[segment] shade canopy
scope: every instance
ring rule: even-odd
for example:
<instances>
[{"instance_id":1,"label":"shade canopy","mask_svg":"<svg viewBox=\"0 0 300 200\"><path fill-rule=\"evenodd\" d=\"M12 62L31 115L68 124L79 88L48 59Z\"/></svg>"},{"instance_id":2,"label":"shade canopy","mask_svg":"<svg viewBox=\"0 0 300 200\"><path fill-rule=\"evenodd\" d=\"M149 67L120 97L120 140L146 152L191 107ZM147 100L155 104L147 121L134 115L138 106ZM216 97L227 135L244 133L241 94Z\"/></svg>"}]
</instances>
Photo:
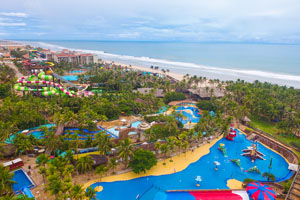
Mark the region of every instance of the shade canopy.
<instances>
[{"instance_id":1,"label":"shade canopy","mask_svg":"<svg viewBox=\"0 0 300 200\"><path fill-rule=\"evenodd\" d=\"M216 161L214 161L214 164L218 166L221 165L220 162Z\"/></svg>"},{"instance_id":2,"label":"shade canopy","mask_svg":"<svg viewBox=\"0 0 300 200\"><path fill-rule=\"evenodd\" d=\"M254 200L274 200L276 199L276 195L274 191L268 186L261 183L257 183L253 182L249 184L248 185L246 189L246 190L250 198Z\"/></svg>"},{"instance_id":3,"label":"shade canopy","mask_svg":"<svg viewBox=\"0 0 300 200\"><path fill-rule=\"evenodd\" d=\"M294 171L298 171L299 166L297 164L289 163L288 169Z\"/></svg>"}]
</instances>

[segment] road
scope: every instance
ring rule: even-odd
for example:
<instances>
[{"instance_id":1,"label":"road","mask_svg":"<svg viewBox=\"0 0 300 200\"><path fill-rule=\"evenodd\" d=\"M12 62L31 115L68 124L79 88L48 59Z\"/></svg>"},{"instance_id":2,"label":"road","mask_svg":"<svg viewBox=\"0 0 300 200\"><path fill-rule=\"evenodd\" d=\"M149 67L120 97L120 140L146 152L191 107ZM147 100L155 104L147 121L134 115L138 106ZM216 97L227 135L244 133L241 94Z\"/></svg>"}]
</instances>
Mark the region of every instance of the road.
<instances>
[{"instance_id":1,"label":"road","mask_svg":"<svg viewBox=\"0 0 300 200\"><path fill-rule=\"evenodd\" d=\"M14 69L14 70L16 74L17 78L18 78L25 76L21 73L20 72L16 66L15 67L14 63L10 62L3 62L11 68Z\"/></svg>"}]
</instances>

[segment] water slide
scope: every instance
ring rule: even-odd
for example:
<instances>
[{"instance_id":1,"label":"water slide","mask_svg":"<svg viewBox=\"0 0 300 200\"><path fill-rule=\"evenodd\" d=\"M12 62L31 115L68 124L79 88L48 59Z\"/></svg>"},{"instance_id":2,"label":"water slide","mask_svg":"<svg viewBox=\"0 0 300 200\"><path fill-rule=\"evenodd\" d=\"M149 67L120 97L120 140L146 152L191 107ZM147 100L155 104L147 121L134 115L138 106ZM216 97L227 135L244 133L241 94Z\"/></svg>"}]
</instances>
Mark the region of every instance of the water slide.
<instances>
[{"instance_id":1,"label":"water slide","mask_svg":"<svg viewBox=\"0 0 300 200\"><path fill-rule=\"evenodd\" d=\"M170 200L179 200L183 199L190 200L222 200L226 199L235 200L249 200L249 196L245 190L196 190L194 191L168 191L166 192L167 196L163 199ZM155 198L155 200L158 199L159 198ZM159 199L162 200L162 198Z\"/></svg>"},{"instance_id":2,"label":"water slide","mask_svg":"<svg viewBox=\"0 0 300 200\"><path fill-rule=\"evenodd\" d=\"M29 198L34 198L35 200L35 198L31 191L28 187L23 187L21 190L22 194L27 196Z\"/></svg>"},{"instance_id":3,"label":"water slide","mask_svg":"<svg viewBox=\"0 0 300 200\"><path fill-rule=\"evenodd\" d=\"M62 85L52 82L53 78L53 76L49 75L45 75L45 72L41 72L37 75L32 75L26 78L22 77L17 80L18 83L14 85L14 89L18 91L33 91L40 92L44 96L48 96L56 94L58 94L61 92L66 95L72 97L76 95L80 95L83 93L79 92L75 93L74 91L70 91L63 87ZM45 85L47 86L39 89L34 89L30 87L27 87L30 85ZM21 86L24 85L26 86Z\"/></svg>"},{"instance_id":4,"label":"water slide","mask_svg":"<svg viewBox=\"0 0 300 200\"><path fill-rule=\"evenodd\" d=\"M67 83L73 87L77 88L78 90L82 89L71 82L67 80L61 76L57 74L54 72L53 71L51 68L49 68L53 75L53 76L62 81L66 83Z\"/></svg>"}]
</instances>

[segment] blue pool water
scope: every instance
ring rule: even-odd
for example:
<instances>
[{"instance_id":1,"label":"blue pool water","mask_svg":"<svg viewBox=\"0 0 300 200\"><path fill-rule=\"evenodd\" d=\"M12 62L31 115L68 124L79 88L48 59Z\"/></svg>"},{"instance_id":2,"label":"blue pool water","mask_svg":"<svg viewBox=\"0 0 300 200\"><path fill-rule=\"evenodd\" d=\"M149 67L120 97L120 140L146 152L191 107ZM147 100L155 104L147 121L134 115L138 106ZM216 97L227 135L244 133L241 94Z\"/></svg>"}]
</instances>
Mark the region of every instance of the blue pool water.
<instances>
[{"instance_id":1,"label":"blue pool water","mask_svg":"<svg viewBox=\"0 0 300 200\"><path fill-rule=\"evenodd\" d=\"M117 126L109 129L108 130L108 131L119 137L119 131L115 129L118 128L123 129L124 128L128 128L124 126L119 127Z\"/></svg>"},{"instance_id":2,"label":"blue pool water","mask_svg":"<svg viewBox=\"0 0 300 200\"><path fill-rule=\"evenodd\" d=\"M143 121L136 121L132 123L131 122L131 127L137 128L142 122Z\"/></svg>"},{"instance_id":3,"label":"blue pool water","mask_svg":"<svg viewBox=\"0 0 300 200\"><path fill-rule=\"evenodd\" d=\"M17 182L12 186L14 192L16 193L20 192L23 187L27 187L30 188L34 186L33 182L31 182L31 180L27 177L22 169L20 169L13 172L14 176L12 180Z\"/></svg>"},{"instance_id":4,"label":"blue pool water","mask_svg":"<svg viewBox=\"0 0 300 200\"><path fill-rule=\"evenodd\" d=\"M64 75L63 78L69 81L77 81L78 80L78 76L76 75Z\"/></svg>"},{"instance_id":5,"label":"blue pool water","mask_svg":"<svg viewBox=\"0 0 300 200\"><path fill-rule=\"evenodd\" d=\"M180 121L185 125L186 124L189 122L194 123L198 123L201 117L202 116L198 113L200 112L198 108L193 107L189 106L181 106L177 108L176 107L176 112L183 114L186 118L184 119L177 119Z\"/></svg>"},{"instance_id":6,"label":"blue pool water","mask_svg":"<svg viewBox=\"0 0 300 200\"><path fill-rule=\"evenodd\" d=\"M26 129L30 131L32 130L39 129L42 127L46 127L51 128L56 126L56 124L44 124L46 125L42 125L37 127ZM34 131L37 133L32 132L33 133L29 133L29 135L32 134L35 136L37 136L38 139L41 139L41 136L44 134L42 134L43 132L38 133L40 131ZM10 144L13 139L15 138L15 134L13 134L14 135L9 136L11 137L9 138L4 141L8 144ZM17 134L19 134L23 131L20 131L16 133Z\"/></svg>"},{"instance_id":7,"label":"blue pool water","mask_svg":"<svg viewBox=\"0 0 300 200\"><path fill-rule=\"evenodd\" d=\"M81 70L75 70L73 71L68 72L70 73L83 73L83 71Z\"/></svg>"},{"instance_id":8,"label":"blue pool water","mask_svg":"<svg viewBox=\"0 0 300 200\"><path fill-rule=\"evenodd\" d=\"M34 131L30 133L27 135L32 135L36 138L38 139L42 139L44 135L44 131Z\"/></svg>"},{"instance_id":9,"label":"blue pool water","mask_svg":"<svg viewBox=\"0 0 300 200\"><path fill-rule=\"evenodd\" d=\"M210 148L210 153L202 157L197 161L189 165L185 170L175 173L167 175L142 177L126 181L104 182L99 184L104 187L102 192L97 193L97 198L104 200L112 199L116 200L121 199L135 199L138 194L142 194L149 188L154 185L164 190L203 189L225 189L229 188L226 186L227 180L233 178L242 181L246 178L250 178L262 181L266 181L266 179L259 174L251 173L244 171L256 165L262 173L271 171L275 176L277 181L287 179L292 175L288 168L288 164L285 159L278 154L258 143L258 150L263 153L266 160L256 160L253 164L248 157L241 156L242 150L252 145L251 141L247 140L244 134L238 134L234 141L230 141L223 138ZM224 143L227 151L228 157L224 157L223 153L218 149L219 143ZM199 189L196 185L195 178L197 176L201 176L203 181L201 183ZM232 159L240 159L241 167L240 168L229 160ZM150 189L145 196L154 196L157 194L150 194L158 191ZM220 162L219 171L215 170L214 160ZM272 168L268 168L270 161L272 156ZM98 186L97 182L91 186L94 187ZM119 192L115 192L117 187Z\"/></svg>"}]
</instances>

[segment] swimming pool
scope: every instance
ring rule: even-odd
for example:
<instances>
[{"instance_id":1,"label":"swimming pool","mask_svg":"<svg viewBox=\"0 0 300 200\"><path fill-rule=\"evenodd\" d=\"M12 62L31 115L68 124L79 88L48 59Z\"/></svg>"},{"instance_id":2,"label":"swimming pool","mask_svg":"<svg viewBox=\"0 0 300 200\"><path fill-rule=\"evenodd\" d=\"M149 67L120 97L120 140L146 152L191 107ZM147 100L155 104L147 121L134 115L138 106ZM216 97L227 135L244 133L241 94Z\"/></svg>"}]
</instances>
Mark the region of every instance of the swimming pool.
<instances>
[{"instance_id":1,"label":"swimming pool","mask_svg":"<svg viewBox=\"0 0 300 200\"><path fill-rule=\"evenodd\" d=\"M11 173L14 173L14 176L12 180L16 182L17 183L13 184L12 188L13 188L14 193L20 193L22 188L24 187L28 187L29 188L34 187L34 183L33 182L27 175L23 170L24 169L21 169L17 170Z\"/></svg>"},{"instance_id":2,"label":"swimming pool","mask_svg":"<svg viewBox=\"0 0 300 200\"><path fill-rule=\"evenodd\" d=\"M28 133L28 135L32 135L36 138L39 139L43 139L44 133L44 131L34 131L30 133Z\"/></svg>"},{"instance_id":3,"label":"swimming pool","mask_svg":"<svg viewBox=\"0 0 300 200\"><path fill-rule=\"evenodd\" d=\"M141 121L136 121L132 123L131 122L131 127L135 128L139 128L137 127L143 122Z\"/></svg>"},{"instance_id":4,"label":"swimming pool","mask_svg":"<svg viewBox=\"0 0 300 200\"><path fill-rule=\"evenodd\" d=\"M26 129L29 131L37 129L40 129L42 127L48 127L49 129L56 126L56 124L44 124L46 125L42 125L37 127ZM10 138L6 139L5 142L5 143L10 144L13 139L15 138L15 134L11 135ZM41 139L42 134L43 135L42 133L44 132L36 133L40 131L33 131L35 132L37 132L32 135L37 136L39 136L35 138ZM22 131L18 131L16 134L19 134L23 132L24 130ZM29 135L33 133L33 132L31 133L29 133Z\"/></svg>"},{"instance_id":5,"label":"swimming pool","mask_svg":"<svg viewBox=\"0 0 300 200\"><path fill-rule=\"evenodd\" d=\"M64 75L63 78L69 81L77 81L78 80L78 76L76 75Z\"/></svg>"},{"instance_id":6,"label":"swimming pool","mask_svg":"<svg viewBox=\"0 0 300 200\"><path fill-rule=\"evenodd\" d=\"M196 162L191 164L184 170L176 173L158 176L150 176L138 178L126 181L105 182L99 183L103 187L103 191L97 193L97 198L104 200L113 199L136 199L137 195L145 193L146 190L148 198L143 197L142 199L150 199L155 196L157 192L169 190L177 190L208 189L227 189L226 183L228 179L235 179L242 181L247 178L263 181L267 180L259 174L246 172L246 170L254 166L258 167L262 173L271 171L275 176L277 181L287 179L293 174L288 169L288 164L285 159L278 154L259 143L258 148L259 151L266 155L264 160L256 160L253 164L248 157L241 156L242 150L252 145L251 141L247 140L244 134L238 134L234 141L230 141L223 138L210 148L210 153L202 157ZM228 157L224 157L223 153L218 148L220 143L224 143L227 150ZM202 180L200 187L196 187L195 176L201 176ZM232 159L240 159L241 167L240 168L229 160ZM214 160L220 162L219 170L215 170ZM272 157L272 169L269 168L269 164ZM94 187L98 186L98 183L90 185ZM119 192L115 192L117 187Z\"/></svg>"},{"instance_id":7,"label":"swimming pool","mask_svg":"<svg viewBox=\"0 0 300 200\"><path fill-rule=\"evenodd\" d=\"M119 137L119 131L115 129L121 128L119 129L128 128L125 126L120 126L122 127L117 126L109 129L107 130L112 133L118 137Z\"/></svg>"},{"instance_id":8,"label":"swimming pool","mask_svg":"<svg viewBox=\"0 0 300 200\"><path fill-rule=\"evenodd\" d=\"M178 106L180 107L176 108L176 112L180 113L186 117L183 119L179 118L178 120L182 122L184 125L190 123L188 122L194 123L198 123L201 117L201 115L199 109L195 107L187 106Z\"/></svg>"},{"instance_id":9,"label":"swimming pool","mask_svg":"<svg viewBox=\"0 0 300 200\"><path fill-rule=\"evenodd\" d=\"M69 73L83 73L83 71L81 70L76 70L72 71L69 71Z\"/></svg>"}]
</instances>

